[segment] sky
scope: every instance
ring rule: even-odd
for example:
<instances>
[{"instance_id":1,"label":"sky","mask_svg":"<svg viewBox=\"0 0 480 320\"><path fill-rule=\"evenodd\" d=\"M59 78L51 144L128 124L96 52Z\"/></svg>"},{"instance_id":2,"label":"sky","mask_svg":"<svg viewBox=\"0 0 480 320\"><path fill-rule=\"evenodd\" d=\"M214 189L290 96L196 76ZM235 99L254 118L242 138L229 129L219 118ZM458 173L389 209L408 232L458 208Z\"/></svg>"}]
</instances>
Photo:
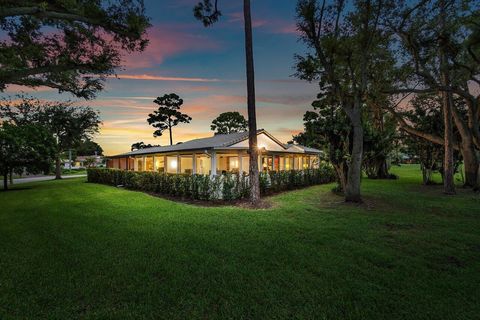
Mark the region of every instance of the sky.
<instances>
[{"instance_id":1,"label":"sky","mask_svg":"<svg viewBox=\"0 0 480 320\"><path fill-rule=\"evenodd\" d=\"M185 100L182 110L193 118L190 124L181 124L173 129L173 139L175 143L213 135L210 129L211 121L222 112L238 111L246 116L246 95L243 23L243 0L220 0L220 9L223 14L219 22L208 29L193 17L193 7L198 0L145 0L146 14L151 18L152 26L148 31L149 45L145 51L124 57L123 67L117 71L118 78L108 78L105 90L94 100L77 102L98 109L103 123L94 140L100 144L108 156L128 151L132 143L142 141L146 143L168 145L168 131L161 137L153 138L153 129L146 121L149 113L156 109L153 99L168 93L175 93ZM302 131L302 115L308 110L318 91L318 85L298 80L293 77L294 55L305 53L305 46L299 41L295 26L295 0L252 0L252 9L256 81L257 127L265 129L284 142L291 140L292 135ZM27 88L12 86L2 95L15 94L23 91L41 99L62 100L75 98L44 87L34 91Z\"/></svg>"}]
</instances>

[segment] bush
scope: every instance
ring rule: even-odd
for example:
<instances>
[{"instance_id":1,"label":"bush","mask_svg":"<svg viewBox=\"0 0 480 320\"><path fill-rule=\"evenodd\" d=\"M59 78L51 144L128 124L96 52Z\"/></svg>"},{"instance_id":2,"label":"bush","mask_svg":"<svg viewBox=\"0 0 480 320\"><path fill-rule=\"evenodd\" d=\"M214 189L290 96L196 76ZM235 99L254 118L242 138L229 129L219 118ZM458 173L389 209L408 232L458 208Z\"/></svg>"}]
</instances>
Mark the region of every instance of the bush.
<instances>
[{"instance_id":1,"label":"bush","mask_svg":"<svg viewBox=\"0 0 480 320\"><path fill-rule=\"evenodd\" d=\"M137 172L114 169L94 168L87 168L87 175L88 182L98 183L116 186L122 186L129 189L190 199L201 200L220 200L230 201L249 197L249 187L248 174L225 174L213 177L206 175L171 174L151 172ZM297 170L274 172L260 172L260 190L262 195L314 185L328 183L335 181L335 172L329 164L322 164L320 168L316 169Z\"/></svg>"}]
</instances>

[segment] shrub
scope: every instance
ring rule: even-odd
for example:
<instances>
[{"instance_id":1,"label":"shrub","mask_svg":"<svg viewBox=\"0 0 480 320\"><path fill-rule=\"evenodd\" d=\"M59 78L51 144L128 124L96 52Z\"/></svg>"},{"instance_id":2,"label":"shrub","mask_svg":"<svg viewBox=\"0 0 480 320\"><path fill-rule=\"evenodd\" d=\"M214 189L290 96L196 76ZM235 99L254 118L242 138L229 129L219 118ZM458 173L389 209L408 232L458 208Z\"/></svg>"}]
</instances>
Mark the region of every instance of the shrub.
<instances>
[{"instance_id":1,"label":"shrub","mask_svg":"<svg viewBox=\"0 0 480 320\"><path fill-rule=\"evenodd\" d=\"M205 175L172 174L151 172L137 172L114 169L94 168L87 168L87 175L88 182L98 183L116 186L123 186L129 189L173 196L189 199L202 200L215 200L222 199L226 201L247 198L249 194L249 187L248 174L225 174L212 177ZM262 195L319 184L328 183L335 181L335 172L329 164L323 163L319 169L296 170L275 172L260 172L260 190Z\"/></svg>"}]
</instances>

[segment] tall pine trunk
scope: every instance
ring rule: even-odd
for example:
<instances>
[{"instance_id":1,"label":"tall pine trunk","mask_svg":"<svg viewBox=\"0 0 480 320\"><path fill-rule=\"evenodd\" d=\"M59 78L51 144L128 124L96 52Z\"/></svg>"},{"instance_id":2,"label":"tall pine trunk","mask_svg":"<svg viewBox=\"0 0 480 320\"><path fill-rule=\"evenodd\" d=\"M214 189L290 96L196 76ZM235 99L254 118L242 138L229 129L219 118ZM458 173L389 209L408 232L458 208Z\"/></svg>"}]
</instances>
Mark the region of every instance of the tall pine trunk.
<instances>
[{"instance_id":1,"label":"tall pine trunk","mask_svg":"<svg viewBox=\"0 0 480 320\"><path fill-rule=\"evenodd\" d=\"M60 155L57 155L55 163L55 179L62 179L61 174L61 162Z\"/></svg>"},{"instance_id":2,"label":"tall pine trunk","mask_svg":"<svg viewBox=\"0 0 480 320\"><path fill-rule=\"evenodd\" d=\"M172 131L172 127L170 125L169 127L169 131L170 145L173 145Z\"/></svg>"},{"instance_id":3,"label":"tall pine trunk","mask_svg":"<svg viewBox=\"0 0 480 320\"><path fill-rule=\"evenodd\" d=\"M444 189L444 194L455 194L454 173L453 148L453 113L452 115L453 100L451 91L444 91L441 92L443 109L444 127L444 173L443 177ZM439 4L440 6L440 24L441 32L439 42L440 66L440 73L442 85L446 87L450 87L450 82L447 57L446 56L447 37L446 22L446 7L445 0L440 0Z\"/></svg>"},{"instance_id":4,"label":"tall pine trunk","mask_svg":"<svg viewBox=\"0 0 480 320\"><path fill-rule=\"evenodd\" d=\"M259 174L258 167L257 136L256 114L255 95L254 70L253 48L252 25L251 19L250 0L244 0L244 17L245 39L246 61L247 93L248 122L249 128L249 144L250 166L249 170L250 192L250 200L252 204L256 204L260 198Z\"/></svg>"},{"instance_id":5,"label":"tall pine trunk","mask_svg":"<svg viewBox=\"0 0 480 320\"><path fill-rule=\"evenodd\" d=\"M361 120L361 114L360 107L358 104L349 114L350 121L352 122L353 130L353 138L351 156L351 161L349 167L348 166L347 182L345 190L345 202L362 202L360 189L362 169L363 145L363 130Z\"/></svg>"}]
</instances>

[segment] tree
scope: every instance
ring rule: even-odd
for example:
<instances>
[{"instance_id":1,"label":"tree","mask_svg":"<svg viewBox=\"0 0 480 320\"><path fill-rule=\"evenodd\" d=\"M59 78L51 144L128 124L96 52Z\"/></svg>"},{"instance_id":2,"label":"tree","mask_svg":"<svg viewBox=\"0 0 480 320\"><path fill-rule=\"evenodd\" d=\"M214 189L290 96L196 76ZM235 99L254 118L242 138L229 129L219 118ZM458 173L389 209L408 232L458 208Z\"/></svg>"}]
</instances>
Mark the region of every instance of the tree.
<instances>
[{"instance_id":1,"label":"tree","mask_svg":"<svg viewBox=\"0 0 480 320\"><path fill-rule=\"evenodd\" d=\"M160 145L145 144L144 142L136 142L131 145L131 151L143 149L148 148L156 147L160 147Z\"/></svg>"},{"instance_id":2,"label":"tree","mask_svg":"<svg viewBox=\"0 0 480 320\"><path fill-rule=\"evenodd\" d=\"M87 157L84 161L84 166L88 168L94 167L96 163L96 158L94 157Z\"/></svg>"},{"instance_id":3,"label":"tree","mask_svg":"<svg viewBox=\"0 0 480 320\"><path fill-rule=\"evenodd\" d=\"M387 1L375 0L354 1L348 5L342 0L335 0L332 5L327 5L325 0L321 4L316 0L299 0L297 7L297 27L301 34L301 38L311 51L304 56L297 55L297 77L309 81L318 80L321 94L329 97L329 103L340 106L348 118L352 127L351 156L349 161L345 191L345 201L350 202L361 202L360 185L361 181L363 150L363 134L362 113L367 102L367 97L375 95L380 89L374 84L383 82L378 80L373 81L374 75L386 80L384 75L378 71L384 69L392 63L389 47L390 34L380 27L389 7Z\"/></svg>"},{"instance_id":4,"label":"tree","mask_svg":"<svg viewBox=\"0 0 480 320\"><path fill-rule=\"evenodd\" d=\"M101 146L97 143L89 139L87 139L80 141L75 147L75 151L77 156L84 156L99 155L103 155L103 150Z\"/></svg>"},{"instance_id":5,"label":"tree","mask_svg":"<svg viewBox=\"0 0 480 320\"><path fill-rule=\"evenodd\" d=\"M4 181L4 190L8 190L8 174L14 172L21 173L25 170L30 173L38 173L46 170L50 165L55 155L55 141L48 131L44 128L36 124L18 125L11 123L3 122L0 127L0 171L3 175Z\"/></svg>"},{"instance_id":6,"label":"tree","mask_svg":"<svg viewBox=\"0 0 480 320\"><path fill-rule=\"evenodd\" d=\"M179 110L183 104L183 100L177 95L173 93L167 94L161 97L157 97L154 101L154 103L158 104L160 107L148 116L147 122L155 128L156 128L153 135L155 137L162 136L163 132L168 129L170 138L170 145L173 145L172 128L180 123L189 123L193 119L186 114L181 113Z\"/></svg>"},{"instance_id":7,"label":"tree","mask_svg":"<svg viewBox=\"0 0 480 320\"><path fill-rule=\"evenodd\" d=\"M19 126L33 124L37 124L45 128L54 138L56 142L55 171L56 179L61 179L61 154L68 150L73 149L82 141L89 139L99 130L100 121L98 112L89 107L83 106L74 106L72 102L42 102L33 98L23 98L18 105L10 100L4 99L0 105L0 115L6 120Z\"/></svg>"},{"instance_id":8,"label":"tree","mask_svg":"<svg viewBox=\"0 0 480 320\"><path fill-rule=\"evenodd\" d=\"M404 62L401 67L404 76L403 83L420 85L441 95L443 100L442 106L444 127L444 162L445 166L444 193L449 194L455 194L455 190L453 170L453 128L452 109L453 99L451 90L440 90L440 87L446 88L451 84L448 58L447 53L448 39L451 25L447 21L447 11L452 9L445 0L431 1L425 0L404 9L388 23L401 40L402 47L405 51L399 60Z\"/></svg>"},{"instance_id":9,"label":"tree","mask_svg":"<svg viewBox=\"0 0 480 320\"><path fill-rule=\"evenodd\" d=\"M245 40L246 74L247 82L247 101L248 117L249 139L249 166L250 200L253 205L257 204L260 199L260 188L258 164L257 132L256 113L255 88L254 58L253 53L253 45L252 24L250 4L250 0L244 0L243 5ZM209 26L218 21L221 14L218 8L218 0L215 1L213 6L211 0L204 0L195 6L194 12L195 17L203 23L205 27Z\"/></svg>"},{"instance_id":10,"label":"tree","mask_svg":"<svg viewBox=\"0 0 480 320\"><path fill-rule=\"evenodd\" d=\"M143 0L123 0L101 1L94 0L76 1L59 0L51 1L3 0L0 9L0 28L8 38L0 42L0 91L13 84L31 87L45 86L57 89L61 92L69 92L78 97L93 98L97 92L103 90L105 78L114 74L116 68L120 66L122 54L144 50L148 42L145 31L149 26L149 20L145 15Z\"/></svg>"},{"instance_id":11,"label":"tree","mask_svg":"<svg viewBox=\"0 0 480 320\"><path fill-rule=\"evenodd\" d=\"M410 157L419 161L422 172L423 184L428 185L433 184L432 176L435 171L439 172L444 179L444 146L419 137L415 135L404 132L402 139L402 143L406 152ZM412 99L410 108L404 114L404 118L408 120L411 126L415 129L424 132L428 132L440 136L444 134L443 114L441 106L442 100L438 96L430 94L421 94ZM453 155L454 157L454 173L458 169L461 158L456 150ZM454 132L454 137L458 137L458 130Z\"/></svg>"},{"instance_id":12,"label":"tree","mask_svg":"<svg viewBox=\"0 0 480 320\"><path fill-rule=\"evenodd\" d=\"M335 170L339 187L339 191L344 192L347 184L348 160L350 158L351 126L347 117L340 105L330 104L327 97L319 95L319 99L313 102L312 105L315 111L307 111L304 116L304 132L294 137L294 141L303 145L316 148L323 150L328 159L332 164Z\"/></svg>"},{"instance_id":13,"label":"tree","mask_svg":"<svg viewBox=\"0 0 480 320\"><path fill-rule=\"evenodd\" d=\"M225 112L220 114L217 118L212 121L211 130L216 131L215 134L227 134L247 131L248 123L244 116L239 113L240 112Z\"/></svg>"}]
</instances>

